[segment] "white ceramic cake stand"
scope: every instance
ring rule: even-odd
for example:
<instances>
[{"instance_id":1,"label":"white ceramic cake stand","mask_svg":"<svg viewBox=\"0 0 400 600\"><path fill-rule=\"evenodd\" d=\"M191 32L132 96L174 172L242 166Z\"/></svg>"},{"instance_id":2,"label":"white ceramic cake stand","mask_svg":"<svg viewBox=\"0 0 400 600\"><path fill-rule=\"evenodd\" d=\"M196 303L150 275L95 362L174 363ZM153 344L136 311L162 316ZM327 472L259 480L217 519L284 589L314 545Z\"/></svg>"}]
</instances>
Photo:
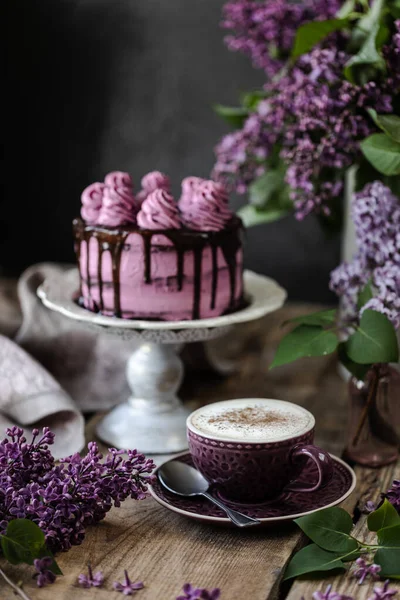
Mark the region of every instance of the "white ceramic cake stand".
<instances>
[{"instance_id":1,"label":"white ceramic cake stand","mask_svg":"<svg viewBox=\"0 0 400 600\"><path fill-rule=\"evenodd\" d=\"M138 345L127 362L126 375L132 393L128 400L117 406L98 423L97 434L102 440L119 448L136 448L144 453L161 454L179 452L187 447L185 422L188 414L177 395L183 376L183 364L178 354L183 344L191 342L208 341L226 333L236 324L255 320L281 307L285 301L286 293L276 282L268 277L245 271L244 279L247 307L234 313L215 318L174 322L162 322L139 320L128 320L95 314L79 306L76 301L78 295L79 281L77 268L67 272L50 276L38 289L38 295L46 307L80 323L84 327L118 337L129 341L138 340Z\"/></svg>"}]
</instances>

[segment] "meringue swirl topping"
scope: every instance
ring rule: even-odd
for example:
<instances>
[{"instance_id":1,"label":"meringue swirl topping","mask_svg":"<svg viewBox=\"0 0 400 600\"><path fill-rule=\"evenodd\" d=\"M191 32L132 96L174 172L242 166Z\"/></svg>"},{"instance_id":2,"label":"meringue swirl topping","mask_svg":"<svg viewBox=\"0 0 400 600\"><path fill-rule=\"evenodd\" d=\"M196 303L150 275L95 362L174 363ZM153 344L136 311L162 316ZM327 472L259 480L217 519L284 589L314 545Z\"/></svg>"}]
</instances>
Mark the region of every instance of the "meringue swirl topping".
<instances>
[{"instance_id":1,"label":"meringue swirl topping","mask_svg":"<svg viewBox=\"0 0 400 600\"><path fill-rule=\"evenodd\" d=\"M163 173L159 171L151 171L144 176L141 181L141 185L142 189L140 191L137 195L137 199L140 203L144 201L150 193L159 188L164 190L170 193L170 180L168 176Z\"/></svg>"},{"instance_id":2,"label":"meringue swirl topping","mask_svg":"<svg viewBox=\"0 0 400 600\"><path fill-rule=\"evenodd\" d=\"M139 212L137 216L137 222L140 227L144 229L154 230L181 229L181 222L178 208L171 194L163 188L157 188L149 194L142 204Z\"/></svg>"},{"instance_id":3,"label":"meringue swirl topping","mask_svg":"<svg viewBox=\"0 0 400 600\"><path fill-rule=\"evenodd\" d=\"M208 180L200 183L194 186L192 197L190 201L181 205L182 217L184 223L188 228L199 231L221 231L225 226L233 217L233 212L229 209L227 192L222 184Z\"/></svg>"},{"instance_id":4,"label":"meringue swirl topping","mask_svg":"<svg viewBox=\"0 0 400 600\"><path fill-rule=\"evenodd\" d=\"M95 182L84 189L81 195L81 200L82 204L81 211L81 216L83 220L89 224L96 224L102 206L105 184L100 182Z\"/></svg>"}]
</instances>

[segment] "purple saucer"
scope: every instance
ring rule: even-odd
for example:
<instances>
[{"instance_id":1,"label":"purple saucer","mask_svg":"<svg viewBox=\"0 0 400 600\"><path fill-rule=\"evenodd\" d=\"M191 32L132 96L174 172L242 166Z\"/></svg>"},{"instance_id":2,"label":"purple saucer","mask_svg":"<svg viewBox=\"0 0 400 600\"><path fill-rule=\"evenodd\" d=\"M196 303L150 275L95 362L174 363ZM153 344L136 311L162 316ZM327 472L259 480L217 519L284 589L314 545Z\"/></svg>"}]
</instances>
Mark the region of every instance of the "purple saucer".
<instances>
[{"instance_id":1,"label":"purple saucer","mask_svg":"<svg viewBox=\"0 0 400 600\"><path fill-rule=\"evenodd\" d=\"M323 508L334 506L345 500L354 490L356 483L356 476L353 470L343 461L335 456L331 455L334 462L334 470L331 482L325 487L312 493L290 492L282 495L276 500L260 504L241 504L224 500L228 506L252 517L259 519L263 525L271 525L276 522L290 521ZM170 510L198 521L228 526L233 525L220 509L205 499L200 497L184 498L167 491L158 480L150 488L150 492L156 501ZM316 479L316 465L310 462L310 466L305 468L297 481L306 483ZM172 460L178 460L193 466L191 455L187 451ZM218 490L214 488L211 492L218 497Z\"/></svg>"}]
</instances>

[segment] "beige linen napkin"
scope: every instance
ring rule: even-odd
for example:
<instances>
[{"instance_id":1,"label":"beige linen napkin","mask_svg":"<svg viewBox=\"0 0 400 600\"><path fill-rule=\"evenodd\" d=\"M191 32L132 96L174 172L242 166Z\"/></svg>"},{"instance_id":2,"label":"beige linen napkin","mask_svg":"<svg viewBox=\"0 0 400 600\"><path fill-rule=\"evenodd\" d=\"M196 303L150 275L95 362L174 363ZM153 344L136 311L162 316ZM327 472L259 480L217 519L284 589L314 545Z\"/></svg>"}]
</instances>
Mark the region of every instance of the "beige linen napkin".
<instances>
[{"instance_id":1,"label":"beige linen napkin","mask_svg":"<svg viewBox=\"0 0 400 600\"><path fill-rule=\"evenodd\" d=\"M56 435L55 443L52 449L53 455L58 458L80 451L84 445L84 421L80 412L69 396L46 370L17 345L4 336L0 336L0 437L3 437L6 428L15 425L21 426L28 431L35 427L49 426Z\"/></svg>"},{"instance_id":2,"label":"beige linen napkin","mask_svg":"<svg viewBox=\"0 0 400 600\"><path fill-rule=\"evenodd\" d=\"M125 375L126 363L135 346L135 342L126 342L105 334L99 334L64 316L47 309L37 296L37 288L51 273L58 273L71 268L71 265L62 266L49 263L45 263L32 266L23 273L18 284L18 292L23 315L23 323L15 338L16 342L38 361L54 377L82 411L86 412L106 410L127 399L131 393Z\"/></svg>"}]
</instances>

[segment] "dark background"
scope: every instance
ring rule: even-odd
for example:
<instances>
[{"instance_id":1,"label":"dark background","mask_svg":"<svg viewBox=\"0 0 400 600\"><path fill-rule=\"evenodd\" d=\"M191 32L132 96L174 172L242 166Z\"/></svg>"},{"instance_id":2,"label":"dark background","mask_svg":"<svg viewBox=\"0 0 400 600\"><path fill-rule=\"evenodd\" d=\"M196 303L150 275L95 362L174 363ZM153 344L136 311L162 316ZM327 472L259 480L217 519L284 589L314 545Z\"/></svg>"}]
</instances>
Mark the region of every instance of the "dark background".
<instances>
[{"instance_id":1,"label":"dark background","mask_svg":"<svg viewBox=\"0 0 400 600\"><path fill-rule=\"evenodd\" d=\"M79 212L81 190L92 181L99 180L110 170L125 170L131 173L137 186L144 172L156 169L169 173L176 193L183 177L190 174L208 176L214 161L213 148L218 139L228 128L213 112L212 103L235 104L240 91L255 88L263 83L263 74L253 69L247 58L229 52L223 44L224 32L218 27L223 0L20 0L6 0L7 17L8 65L4 89L8 105L3 117L7 158L3 180L5 191L1 212L0 267L3 274L17 274L32 263L40 261L73 261L71 221ZM248 230L247 266L274 277L287 288L292 299L331 300L328 288L329 271L339 262L339 239L327 238L313 217L300 224L291 216L279 222ZM242 200L233 199L236 207Z\"/></svg>"}]
</instances>

